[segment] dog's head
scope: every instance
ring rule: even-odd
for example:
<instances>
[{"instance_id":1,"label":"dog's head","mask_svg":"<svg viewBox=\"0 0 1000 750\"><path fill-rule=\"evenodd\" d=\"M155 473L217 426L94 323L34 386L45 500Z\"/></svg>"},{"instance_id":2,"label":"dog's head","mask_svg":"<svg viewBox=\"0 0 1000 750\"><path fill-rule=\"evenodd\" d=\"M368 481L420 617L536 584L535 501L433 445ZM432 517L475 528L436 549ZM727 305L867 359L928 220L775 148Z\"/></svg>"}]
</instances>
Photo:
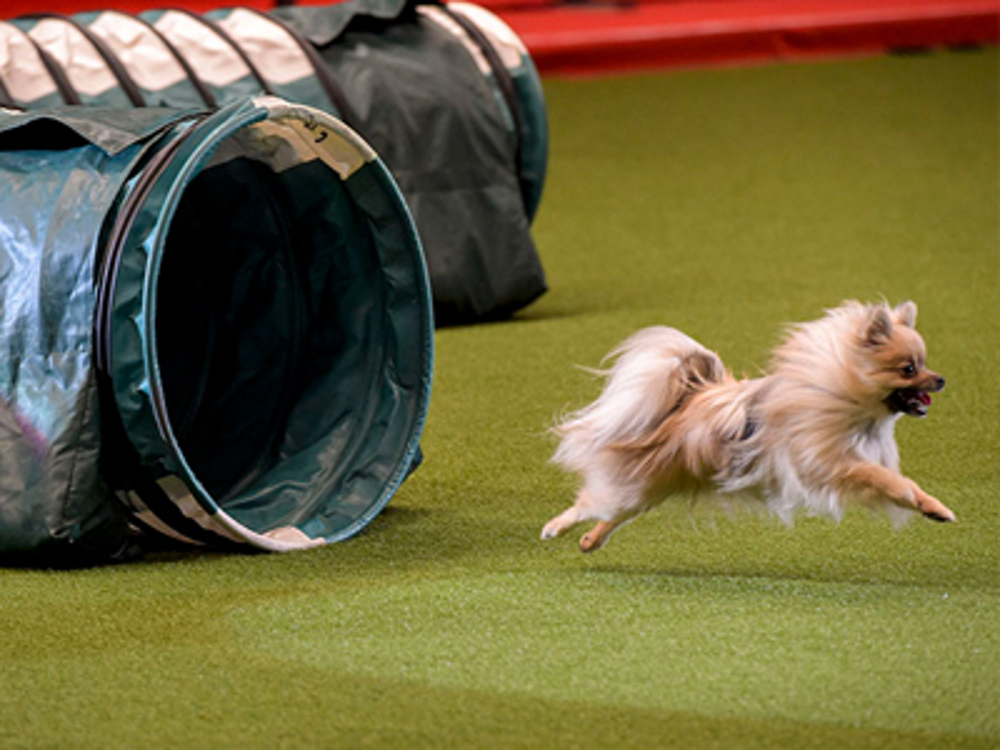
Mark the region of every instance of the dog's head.
<instances>
[{"instance_id":1,"label":"dog's head","mask_svg":"<svg viewBox=\"0 0 1000 750\"><path fill-rule=\"evenodd\" d=\"M930 394L943 390L945 383L944 377L926 367L926 348L923 340L915 329L917 310L915 303L908 301L894 308L883 305L874 305L869 308L860 337L860 350L866 362L869 381L875 388L875 395L889 411L919 417L925 416L932 399Z\"/></svg>"}]
</instances>

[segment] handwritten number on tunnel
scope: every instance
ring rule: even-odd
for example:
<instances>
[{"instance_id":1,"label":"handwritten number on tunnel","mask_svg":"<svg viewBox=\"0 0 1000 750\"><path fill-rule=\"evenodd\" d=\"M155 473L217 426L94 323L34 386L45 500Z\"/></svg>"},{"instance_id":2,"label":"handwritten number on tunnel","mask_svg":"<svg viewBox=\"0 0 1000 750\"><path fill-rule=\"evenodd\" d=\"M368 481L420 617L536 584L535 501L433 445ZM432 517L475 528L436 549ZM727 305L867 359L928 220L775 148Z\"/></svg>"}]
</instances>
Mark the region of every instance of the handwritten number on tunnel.
<instances>
[{"instance_id":1,"label":"handwritten number on tunnel","mask_svg":"<svg viewBox=\"0 0 1000 750\"><path fill-rule=\"evenodd\" d=\"M303 126L308 130L316 134L314 141L317 144L321 143L327 139L329 135L328 131L320 127L314 122L306 122Z\"/></svg>"}]
</instances>

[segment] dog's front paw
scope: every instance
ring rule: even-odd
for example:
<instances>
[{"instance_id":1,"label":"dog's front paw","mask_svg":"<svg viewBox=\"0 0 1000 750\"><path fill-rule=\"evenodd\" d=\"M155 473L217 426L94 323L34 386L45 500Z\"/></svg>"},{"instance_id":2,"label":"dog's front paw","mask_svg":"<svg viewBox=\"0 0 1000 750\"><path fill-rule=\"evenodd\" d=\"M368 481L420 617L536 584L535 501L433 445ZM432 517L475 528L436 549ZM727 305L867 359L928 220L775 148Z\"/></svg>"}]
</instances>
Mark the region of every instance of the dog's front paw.
<instances>
[{"instance_id":1,"label":"dog's front paw","mask_svg":"<svg viewBox=\"0 0 1000 750\"><path fill-rule=\"evenodd\" d=\"M919 510L925 517L938 522L952 522L956 520L955 513L939 501L930 496L926 496L919 501L918 506Z\"/></svg>"}]
</instances>

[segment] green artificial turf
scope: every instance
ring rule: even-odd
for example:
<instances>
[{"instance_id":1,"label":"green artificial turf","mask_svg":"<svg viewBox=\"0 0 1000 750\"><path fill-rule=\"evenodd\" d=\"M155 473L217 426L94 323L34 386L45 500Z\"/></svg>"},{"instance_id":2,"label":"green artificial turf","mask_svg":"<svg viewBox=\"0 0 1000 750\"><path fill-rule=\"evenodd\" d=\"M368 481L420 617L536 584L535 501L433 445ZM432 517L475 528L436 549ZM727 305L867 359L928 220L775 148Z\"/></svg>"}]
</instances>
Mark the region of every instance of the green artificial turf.
<instances>
[{"instance_id":1,"label":"green artificial turf","mask_svg":"<svg viewBox=\"0 0 1000 750\"><path fill-rule=\"evenodd\" d=\"M365 533L341 545L288 555L161 554L128 566L71 572L0 570L0 747L9 748L994 748L1000 743L1000 425L998 70L996 49L974 52L545 83L552 130L550 177L535 233L552 291L512 322L438 331L435 391L423 444L428 459ZM540 526L572 500L574 481L546 463L554 445L545 430L558 413L595 397L599 384L573 365L594 365L616 342L642 325L661 322L681 328L718 352L736 372L756 373L784 322L812 318L846 298L878 299L916 299L932 365L949 379L927 419L902 421L898 433L905 471L957 512L959 523L941 526L919 519L897 531L885 519L857 511L838 524L806 518L791 528L758 516L721 516L669 507L624 529L601 552L581 556L572 537L542 544Z\"/></svg>"}]
</instances>

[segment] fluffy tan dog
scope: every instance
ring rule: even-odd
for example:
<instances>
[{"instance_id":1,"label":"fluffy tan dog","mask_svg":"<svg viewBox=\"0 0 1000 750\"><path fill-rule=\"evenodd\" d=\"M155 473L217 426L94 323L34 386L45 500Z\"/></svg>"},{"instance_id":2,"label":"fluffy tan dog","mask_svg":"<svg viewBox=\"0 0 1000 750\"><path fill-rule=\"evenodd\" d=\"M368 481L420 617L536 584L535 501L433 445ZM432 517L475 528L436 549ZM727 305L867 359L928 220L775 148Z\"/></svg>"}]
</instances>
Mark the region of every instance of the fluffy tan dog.
<instances>
[{"instance_id":1,"label":"fluffy tan dog","mask_svg":"<svg viewBox=\"0 0 1000 750\"><path fill-rule=\"evenodd\" d=\"M757 379L735 379L716 355L676 329L656 326L639 331L608 355L614 363L604 372L605 386L597 401L570 415L553 429L561 440L552 461L583 478L576 503L544 525L542 539L558 537L575 525L592 519L599 522L579 540L583 552L600 548L615 529L673 495L706 491L758 500L787 521L798 510L840 518L847 504L856 502L900 516L914 510L936 521L954 521L954 512L899 473L899 457L894 435L895 422L903 415L925 417L933 393L944 388L944 378L927 368L925 343L915 329L917 306L910 301L895 307L850 301L812 322L792 326L784 342L775 350L768 373Z\"/></svg>"}]
</instances>

